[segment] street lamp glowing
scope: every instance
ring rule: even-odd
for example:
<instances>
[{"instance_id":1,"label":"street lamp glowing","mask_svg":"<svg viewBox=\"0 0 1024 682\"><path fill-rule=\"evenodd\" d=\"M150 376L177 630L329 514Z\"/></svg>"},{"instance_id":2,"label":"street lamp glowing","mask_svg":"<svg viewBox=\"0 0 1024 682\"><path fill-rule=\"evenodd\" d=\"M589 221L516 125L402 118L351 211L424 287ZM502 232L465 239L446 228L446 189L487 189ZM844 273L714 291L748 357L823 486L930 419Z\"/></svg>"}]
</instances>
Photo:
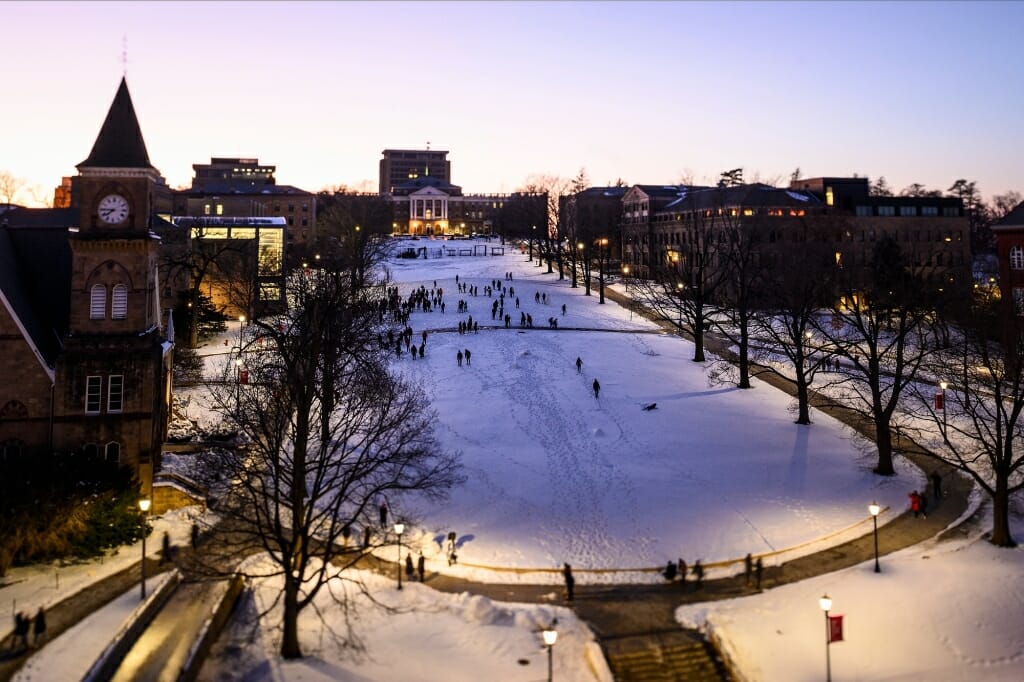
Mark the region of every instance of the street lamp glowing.
<instances>
[{"instance_id":1,"label":"street lamp glowing","mask_svg":"<svg viewBox=\"0 0 1024 682\"><path fill-rule=\"evenodd\" d=\"M822 610L826 612L830 610L832 605L833 601L826 593L824 596L819 599L819 605Z\"/></svg>"},{"instance_id":2,"label":"street lamp glowing","mask_svg":"<svg viewBox=\"0 0 1024 682\"><path fill-rule=\"evenodd\" d=\"M145 601L146 595L146 575L145 570L146 546L145 542L146 538L146 522L143 518L142 527L142 559L140 563L141 575L141 599ZM151 499L144 497L138 501L139 508L143 514L147 514L151 505Z\"/></svg>"},{"instance_id":3,"label":"street lamp glowing","mask_svg":"<svg viewBox=\"0 0 1024 682\"><path fill-rule=\"evenodd\" d=\"M396 523L394 526L394 530L397 535L401 536L404 531L405 527L403 523Z\"/></svg>"},{"instance_id":4,"label":"street lamp glowing","mask_svg":"<svg viewBox=\"0 0 1024 682\"><path fill-rule=\"evenodd\" d=\"M940 381L939 384L940 388L944 391L948 388L948 382L944 381Z\"/></svg>"},{"instance_id":5,"label":"street lamp glowing","mask_svg":"<svg viewBox=\"0 0 1024 682\"><path fill-rule=\"evenodd\" d=\"M879 515L881 507L876 502L872 502L868 507L870 513L873 517L877 517Z\"/></svg>"},{"instance_id":6,"label":"street lamp glowing","mask_svg":"<svg viewBox=\"0 0 1024 682\"><path fill-rule=\"evenodd\" d=\"M826 594L819 599L819 606L823 611L825 616L826 636L826 664L827 674L826 681L831 682L830 651L831 636L829 614L832 604L832 599Z\"/></svg>"},{"instance_id":7,"label":"street lamp glowing","mask_svg":"<svg viewBox=\"0 0 1024 682\"><path fill-rule=\"evenodd\" d=\"M558 634L557 630L551 629L547 629L542 632L542 634L545 645L549 647L554 646L557 640Z\"/></svg>"},{"instance_id":8,"label":"street lamp glowing","mask_svg":"<svg viewBox=\"0 0 1024 682\"><path fill-rule=\"evenodd\" d=\"M556 619L550 626L542 631L542 637L548 652L548 682L552 682L553 676L553 647L557 641L558 633L554 628L557 623Z\"/></svg>"},{"instance_id":9,"label":"street lamp glowing","mask_svg":"<svg viewBox=\"0 0 1024 682\"><path fill-rule=\"evenodd\" d=\"M144 513L148 512L150 508L151 504L151 500L147 498L141 498L138 503L139 509Z\"/></svg>"}]
</instances>

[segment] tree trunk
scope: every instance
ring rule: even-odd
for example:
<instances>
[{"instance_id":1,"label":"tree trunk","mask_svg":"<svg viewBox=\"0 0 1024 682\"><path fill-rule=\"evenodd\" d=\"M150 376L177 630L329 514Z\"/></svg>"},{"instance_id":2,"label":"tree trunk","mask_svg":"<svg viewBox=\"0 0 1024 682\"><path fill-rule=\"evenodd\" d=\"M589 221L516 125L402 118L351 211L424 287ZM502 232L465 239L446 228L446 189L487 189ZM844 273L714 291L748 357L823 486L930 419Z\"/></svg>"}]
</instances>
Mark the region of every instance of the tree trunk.
<instances>
[{"instance_id":1,"label":"tree trunk","mask_svg":"<svg viewBox=\"0 0 1024 682\"><path fill-rule=\"evenodd\" d=\"M990 541L993 545L1000 547L1016 547L1011 534L1009 523L1009 501L1010 497L1007 490L1007 481L1005 475L997 473L996 487L992 497L993 511L993 522Z\"/></svg>"},{"instance_id":2,"label":"tree trunk","mask_svg":"<svg viewBox=\"0 0 1024 682\"><path fill-rule=\"evenodd\" d=\"M693 362L705 362L704 345L704 340L703 325L698 321L697 327L694 331L694 353Z\"/></svg>"},{"instance_id":3,"label":"tree trunk","mask_svg":"<svg viewBox=\"0 0 1024 682\"><path fill-rule=\"evenodd\" d=\"M741 313L740 320L739 361L739 382L738 387L742 389L747 389L751 388L750 379L749 345L749 340L748 321L746 315Z\"/></svg>"},{"instance_id":4,"label":"tree trunk","mask_svg":"<svg viewBox=\"0 0 1024 682\"><path fill-rule=\"evenodd\" d=\"M802 365L798 365L796 369L796 383L798 406L798 418L795 423L805 425L810 424L809 409L808 383Z\"/></svg>"},{"instance_id":5,"label":"tree trunk","mask_svg":"<svg viewBox=\"0 0 1024 682\"><path fill-rule=\"evenodd\" d=\"M879 475L883 475L890 476L895 474L893 466L891 434L889 426L888 420L880 417L875 417L876 438L876 442L878 453L878 462L874 472Z\"/></svg>"},{"instance_id":6,"label":"tree trunk","mask_svg":"<svg viewBox=\"0 0 1024 682\"><path fill-rule=\"evenodd\" d=\"M281 650L282 657L286 659L302 658L302 654L298 638L297 620L299 615L298 602L299 582L288 571L285 576L283 631Z\"/></svg>"}]
</instances>

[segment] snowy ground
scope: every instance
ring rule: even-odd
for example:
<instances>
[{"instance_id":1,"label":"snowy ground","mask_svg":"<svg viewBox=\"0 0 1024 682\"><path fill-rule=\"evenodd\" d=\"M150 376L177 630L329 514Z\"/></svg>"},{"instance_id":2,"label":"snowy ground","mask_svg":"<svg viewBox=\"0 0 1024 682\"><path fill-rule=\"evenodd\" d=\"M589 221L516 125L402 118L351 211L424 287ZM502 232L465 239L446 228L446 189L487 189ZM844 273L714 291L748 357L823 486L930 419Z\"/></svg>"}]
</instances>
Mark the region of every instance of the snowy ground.
<instances>
[{"instance_id":1,"label":"snowy ground","mask_svg":"<svg viewBox=\"0 0 1024 682\"><path fill-rule=\"evenodd\" d=\"M937 543L929 542L883 558L880 575L873 572L873 562L741 599L679 607L676 618L686 626L700 626L714 633L747 682L785 680L796 682L823 680L826 667L824 617L817 600L826 592L833 600L831 614L844 616L844 641L830 644L832 679L838 682L867 681L1014 681L1024 679L1024 549L997 549L974 533L970 539ZM1016 518L1013 529L1016 538L1024 535L1024 521ZM990 518L980 521L980 530L989 528Z\"/></svg>"},{"instance_id":2,"label":"snowy ground","mask_svg":"<svg viewBox=\"0 0 1024 682\"><path fill-rule=\"evenodd\" d=\"M688 342L652 332L654 326L609 302L604 306L517 255L394 262L390 269L402 288L443 286L448 311L413 314L412 329L430 331L425 360L401 359L399 367L424 381L433 398L441 443L461 453L469 478L444 508L396 508L421 523L410 539L428 558L428 571L451 571L479 580L560 582L560 575L494 569L554 569L569 560L581 582L660 578L633 573L587 574L585 568L653 568L679 556L709 562L796 546L804 553L868 530L866 506L872 499L901 511L908 490L923 487L923 475L897 459L899 476L881 481L869 473L875 459L863 441L818 411L810 428L793 425L789 398L760 383L750 392L709 385L701 367L691 362ZM824 677L823 617L816 600L826 590L835 600L833 612L846 614L846 641L831 646L834 680L1024 680L1024 567L1020 550L996 550L979 541L918 547L883 559L883 573L875 576L869 564L744 599L679 610L684 623L709 623L747 680L809 680ZM305 661L285 664L277 658L272 617L259 640L204 669L205 680L534 680L544 678L546 664L537 628L556 615L562 635L555 650L555 679L602 680L586 663L591 634L568 613L551 606L491 604L484 599L438 594L414 583L398 594L391 581L367 576L373 596L409 611L392 616L364 604L357 609L367 649L364 658L338 652L308 610L301 618ZM52 569L17 569L0 595L27 609L57 600ZM489 329L491 300L482 291L494 278L516 288L522 310L533 313L535 330L519 330L514 298L506 296L513 329ZM434 538L452 529L460 536L459 564L450 570ZM457 335L456 302L462 297L482 327L478 335ZM456 293L455 275L481 289L478 297ZM472 349L472 367L456 367L456 350ZM194 394L188 415L209 422ZM589 387L596 376L603 386L599 400ZM177 532L184 542L189 523L179 519ZM534 292L548 294L548 304L534 303ZM545 329L550 316L558 317L559 330ZM325 604L328 623L341 616ZM575 357L583 358L583 375L576 374ZM136 547L121 550L127 558L141 551ZM639 408L653 401L659 408L648 412ZM259 596L277 587L263 584ZM206 352L220 351L219 339Z\"/></svg>"}]
</instances>

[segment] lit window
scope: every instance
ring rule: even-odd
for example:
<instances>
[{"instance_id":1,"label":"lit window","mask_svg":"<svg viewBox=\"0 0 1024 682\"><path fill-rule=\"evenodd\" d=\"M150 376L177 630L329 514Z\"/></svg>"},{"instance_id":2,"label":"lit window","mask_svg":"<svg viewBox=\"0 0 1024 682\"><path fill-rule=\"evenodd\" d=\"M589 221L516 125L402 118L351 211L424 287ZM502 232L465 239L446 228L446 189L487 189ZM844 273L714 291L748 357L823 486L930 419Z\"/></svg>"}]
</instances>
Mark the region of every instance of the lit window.
<instances>
[{"instance_id":1,"label":"lit window","mask_svg":"<svg viewBox=\"0 0 1024 682\"><path fill-rule=\"evenodd\" d=\"M1020 246L1012 246L1009 251L1009 260L1011 269L1018 270L1024 269L1024 247Z\"/></svg>"},{"instance_id":2,"label":"lit window","mask_svg":"<svg viewBox=\"0 0 1024 682\"><path fill-rule=\"evenodd\" d=\"M834 193L832 187L826 187L826 203L829 207L834 205Z\"/></svg>"},{"instance_id":3,"label":"lit window","mask_svg":"<svg viewBox=\"0 0 1024 682\"><path fill-rule=\"evenodd\" d=\"M102 377L98 376L87 376L86 395L86 403L85 410L86 414L97 414L100 412L101 402Z\"/></svg>"},{"instance_id":4,"label":"lit window","mask_svg":"<svg viewBox=\"0 0 1024 682\"><path fill-rule=\"evenodd\" d=\"M123 393L124 379L123 375L110 375L108 382L108 402L107 411L111 413L118 413L122 412L123 406Z\"/></svg>"},{"instance_id":5,"label":"lit window","mask_svg":"<svg viewBox=\"0 0 1024 682\"><path fill-rule=\"evenodd\" d=\"M118 284L113 287L112 294L112 319L125 319L127 316L127 307L128 289L126 285L122 284Z\"/></svg>"},{"instance_id":6,"label":"lit window","mask_svg":"<svg viewBox=\"0 0 1024 682\"><path fill-rule=\"evenodd\" d=\"M106 319L106 286L101 284L95 284L90 291L90 319Z\"/></svg>"},{"instance_id":7,"label":"lit window","mask_svg":"<svg viewBox=\"0 0 1024 682\"><path fill-rule=\"evenodd\" d=\"M211 213L211 205L209 204L205 204L204 207L204 215L210 215Z\"/></svg>"},{"instance_id":8,"label":"lit window","mask_svg":"<svg viewBox=\"0 0 1024 682\"><path fill-rule=\"evenodd\" d=\"M216 213L218 216L223 215L224 212L224 208L222 204L217 204L216 207Z\"/></svg>"}]
</instances>

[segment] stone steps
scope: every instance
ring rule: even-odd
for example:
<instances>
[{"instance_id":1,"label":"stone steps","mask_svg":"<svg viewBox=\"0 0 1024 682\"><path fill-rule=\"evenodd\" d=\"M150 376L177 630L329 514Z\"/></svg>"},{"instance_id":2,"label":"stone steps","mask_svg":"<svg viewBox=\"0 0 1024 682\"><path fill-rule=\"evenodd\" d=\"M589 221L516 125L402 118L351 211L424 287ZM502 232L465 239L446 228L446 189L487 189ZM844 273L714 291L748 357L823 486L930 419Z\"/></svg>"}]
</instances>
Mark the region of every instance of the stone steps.
<instances>
[{"instance_id":1,"label":"stone steps","mask_svg":"<svg viewBox=\"0 0 1024 682\"><path fill-rule=\"evenodd\" d=\"M722 682L727 679L713 658L708 648L703 642L694 641L681 643L667 643L657 646L650 642L645 646L624 650L607 652L608 661L616 682Z\"/></svg>"}]
</instances>

